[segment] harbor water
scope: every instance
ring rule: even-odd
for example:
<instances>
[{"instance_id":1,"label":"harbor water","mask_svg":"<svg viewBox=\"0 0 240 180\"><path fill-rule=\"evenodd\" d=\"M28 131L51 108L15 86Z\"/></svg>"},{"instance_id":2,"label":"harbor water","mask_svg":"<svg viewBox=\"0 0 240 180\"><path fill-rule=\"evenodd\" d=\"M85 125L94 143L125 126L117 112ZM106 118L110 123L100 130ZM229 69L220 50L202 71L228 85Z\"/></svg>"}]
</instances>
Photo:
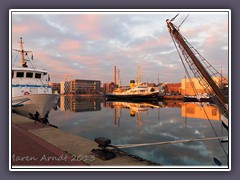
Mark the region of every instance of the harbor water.
<instances>
[{"instance_id":1,"label":"harbor water","mask_svg":"<svg viewBox=\"0 0 240 180\"><path fill-rule=\"evenodd\" d=\"M222 124L220 111L216 106L206 103L185 103L182 101L174 101L140 102L125 102L107 101L102 98L96 97L68 96L60 96L59 109L55 111L53 109L49 115L49 122L57 126L62 130L88 139L93 141L97 137L105 137L111 139L111 145L142 144L149 144L145 146L132 147L130 146L122 150L150 161L167 166L207 166L228 165L228 143L217 139L209 140L205 138L224 137L228 136L228 130ZM194 140L191 142L177 142L181 140ZM152 143L165 142L164 144L158 145L151 144ZM199 141L193 141L196 139L203 139ZM169 142L175 141L174 144Z\"/></svg>"}]
</instances>

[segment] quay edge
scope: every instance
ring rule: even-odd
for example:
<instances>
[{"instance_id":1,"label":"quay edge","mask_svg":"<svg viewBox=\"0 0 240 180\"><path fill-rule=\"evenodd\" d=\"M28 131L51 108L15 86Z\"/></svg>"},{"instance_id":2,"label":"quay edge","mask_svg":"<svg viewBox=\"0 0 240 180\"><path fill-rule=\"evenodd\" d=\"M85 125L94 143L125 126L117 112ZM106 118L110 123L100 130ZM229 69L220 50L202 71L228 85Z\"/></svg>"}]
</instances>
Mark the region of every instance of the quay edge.
<instances>
[{"instance_id":1,"label":"quay edge","mask_svg":"<svg viewBox=\"0 0 240 180\"><path fill-rule=\"evenodd\" d=\"M105 161L93 156L90 150L98 148L98 145L94 142L90 140L72 134L50 126L42 124L26 117L24 117L15 113L12 113L12 131L16 131L16 127L21 130L21 133L29 133L31 137L30 136L31 141L35 142L35 144L51 151L52 148L58 148L62 153L66 153L69 155L68 160L73 161L79 161L77 158L81 157L81 162L77 162L73 163L69 162L64 164L52 164L55 165L74 165L81 166L85 165L92 166L108 166L149 166L149 161L142 161L126 156L116 156L115 158ZM16 146L16 140L12 139L12 153L11 157L13 158L13 154L20 154L24 151L28 151L30 155L35 156L39 156L38 151L35 152L33 151L36 147L31 148L22 146ZM49 143L51 147L49 148L43 145L45 143ZM18 141L25 141L25 139L18 139ZM45 142L41 143L35 141L40 141L40 140ZM19 167L21 167L21 164L15 164ZM82 161L82 157L85 157L85 160ZM22 164L26 166L26 162ZM46 164L51 166L51 163ZM22 138L26 138L23 135ZM14 165L14 163L11 164Z\"/></svg>"}]
</instances>

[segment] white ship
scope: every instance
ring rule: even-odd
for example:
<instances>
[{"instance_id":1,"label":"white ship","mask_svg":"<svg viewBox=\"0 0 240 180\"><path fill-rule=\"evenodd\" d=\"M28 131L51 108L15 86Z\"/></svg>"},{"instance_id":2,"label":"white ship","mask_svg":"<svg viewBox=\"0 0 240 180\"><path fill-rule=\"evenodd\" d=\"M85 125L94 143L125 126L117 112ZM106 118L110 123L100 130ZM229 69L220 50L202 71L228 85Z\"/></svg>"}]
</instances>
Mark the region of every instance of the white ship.
<instances>
[{"instance_id":1,"label":"white ship","mask_svg":"<svg viewBox=\"0 0 240 180\"><path fill-rule=\"evenodd\" d=\"M34 119L43 121L43 120L47 119L49 113L56 105L60 95L52 94L52 89L49 85L49 76L46 70L35 68L32 64L30 68L27 62L31 59L25 59L25 56L28 57L28 53L31 53L31 51L25 51L23 48L23 42L21 37L20 39L20 50L14 49L12 50L19 52L21 55L22 62L21 63L22 66L18 67L14 65L12 67L12 109L19 114L30 117ZM33 63L28 63L31 64Z\"/></svg>"},{"instance_id":2,"label":"white ship","mask_svg":"<svg viewBox=\"0 0 240 180\"><path fill-rule=\"evenodd\" d=\"M118 99L124 100L141 101L149 101L156 100L158 99L159 91L160 90L155 90L154 88L146 86L147 85L137 85L139 86L134 86L131 88L127 90L121 91L115 91L111 93L107 93L106 95L108 100L120 100Z\"/></svg>"}]
</instances>

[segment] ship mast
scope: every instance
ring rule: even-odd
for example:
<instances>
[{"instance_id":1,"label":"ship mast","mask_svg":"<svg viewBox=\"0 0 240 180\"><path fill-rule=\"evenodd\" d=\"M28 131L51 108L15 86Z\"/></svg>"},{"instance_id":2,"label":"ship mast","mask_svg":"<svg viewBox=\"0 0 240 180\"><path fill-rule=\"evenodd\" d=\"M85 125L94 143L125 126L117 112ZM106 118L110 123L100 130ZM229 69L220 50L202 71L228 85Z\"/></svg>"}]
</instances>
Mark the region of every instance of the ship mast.
<instances>
[{"instance_id":1,"label":"ship mast","mask_svg":"<svg viewBox=\"0 0 240 180\"><path fill-rule=\"evenodd\" d=\"M12 49L15 51L17 51L21 53L21 63L23 67L28 67L26 63L27 60L26 60L24 56L26 55L24 54L25 52L27 56L27 53L30 53L28 52L32 53L32 51L25 51L23 47L24 42L22 41L22 37L20 37L20 41L17 43L20 43L20 50L16 49Z\"/></svg>"},{"instance_id":2,"label":"ship mast","mask_svg":"<svg viewBox=\"0 0 240 180\"><path fill-rule=\"evenodd\" d=\"M203 77L204 77L211 87L215 93L218 98L223 102L226 103L228 103L228 101L227 99L219 88L213 80L207 71L199 61L198 59L191 50L184 40L179 32L178 28L177 30L176 28L171 21L172 20L167 19L166 22L167 22L167 26L169 30L170 33L174 38L182 47L188 55L192 60L192 61L201 73Z\"/></svg>"},{"instance_id":3,"label":"ship mast","mask_svg":"<svg viewBox=\"0 0 240 180\"><path fill-rule=\"evenodd\" d=\"M24 57L24 53L23 44L22 37L20 37L20 43L19 41L20 45L20 50L22 63L22 66L24 66L25 62Z\"/></svg>"}]
</instances>

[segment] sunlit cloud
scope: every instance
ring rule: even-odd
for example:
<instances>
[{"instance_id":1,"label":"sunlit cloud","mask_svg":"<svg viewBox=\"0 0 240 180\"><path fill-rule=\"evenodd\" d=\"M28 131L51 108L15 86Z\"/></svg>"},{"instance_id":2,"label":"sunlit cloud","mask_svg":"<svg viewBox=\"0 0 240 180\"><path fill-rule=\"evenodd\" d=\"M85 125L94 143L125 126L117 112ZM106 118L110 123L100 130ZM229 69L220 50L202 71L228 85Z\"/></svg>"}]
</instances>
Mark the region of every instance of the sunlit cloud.
<instances>
[{"instance_id":1,"label":"sunlit cloud","mask_svg":"<svg viewBox=\"0 0 240 180\"><path fill-rule=\"evenodd\" d=\"M81 43L79 41L70 39L71 40L64 40L59 44L58 49L62 52L66 53L66 52L68 53L75 52L79 51L81 47Z\"/></svg>"},{"instance_id":2,"label":"sunlit cloud","mask_svg":"<svg viewBox=\"0 0 240 180\"><path fill-rule=\"evenodd\" d=\"M50 74L64 73L75 74L76 78L87 79L96 78L104 82L108 82L113 81L113 67L115 64L120 71L122 84L128 85L130 79L135 79L137 75L137 70L138 66L142 66L143 80L156 83L158 78L160 82L179 82L183 78L185 73L182 64L167 28L165 20L173 17L178 13L171 12L160 14L133 14L129 13L123 14L102 14L94 13L78 14L37 14L33 15L29 14L12 14L12 48L19 48L19 38L23 36L24 46L27 50L32 50L40 67L48 70ZM209 13L189 13L189 17L182 25L180 31L187 40L212 64L222 68L227 75L228 67L228 20L227 13ZM180 25L186 14L178 17L174 23Z\"/></svg>"}]
</instances>

